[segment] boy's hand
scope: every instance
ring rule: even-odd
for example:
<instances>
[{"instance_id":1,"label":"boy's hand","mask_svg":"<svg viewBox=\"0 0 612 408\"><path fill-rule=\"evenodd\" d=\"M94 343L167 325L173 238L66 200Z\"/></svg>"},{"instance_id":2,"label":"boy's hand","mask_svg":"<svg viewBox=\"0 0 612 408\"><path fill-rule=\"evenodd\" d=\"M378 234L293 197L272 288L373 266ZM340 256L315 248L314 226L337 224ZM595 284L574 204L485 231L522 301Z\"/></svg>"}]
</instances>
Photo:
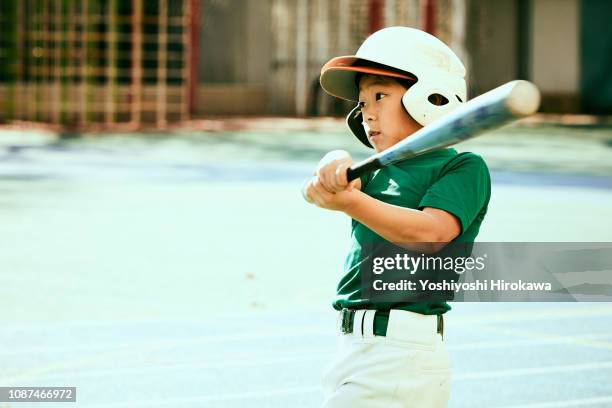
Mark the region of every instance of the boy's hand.
<instances>
[{"instance_id":1,"label":"boy's hand","mask_svg":"<svg viewBox=\"0 0 612 408\"><path fill-rule=\"evenodd\" d=\"M323 185L318 177L314 176L311 180L308 181L304 188L303 193L306 200L322 208L331 210L344 211L354 203L359 193L358 191L361 187L360 179L355 180L358 183L351 183L351 188L337 192L329 192Z\"/></svg>"},{"instance_id":2,"label":"boy's hand","mask_svg":"<svg viewBox=\"0 0 612 408\"><path fill-rule=\"evenodd\" d=\"M321 159L315 171L315 174L323 188L329 192L333 193L340 192L344 190L352 190L357 184L358 180L355 180L349 184L346 175L347 170L353 162L349 153L342 150L336 150L328 153Z\"/></svg>"}]
</instances>

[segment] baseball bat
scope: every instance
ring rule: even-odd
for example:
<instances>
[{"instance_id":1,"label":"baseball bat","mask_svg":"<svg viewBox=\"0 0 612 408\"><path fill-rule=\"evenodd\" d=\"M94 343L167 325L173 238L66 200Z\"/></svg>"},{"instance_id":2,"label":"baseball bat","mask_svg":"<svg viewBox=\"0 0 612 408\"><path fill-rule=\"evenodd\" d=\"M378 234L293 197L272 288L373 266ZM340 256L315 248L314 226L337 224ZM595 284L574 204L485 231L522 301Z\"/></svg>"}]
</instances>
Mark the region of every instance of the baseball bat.
<instances>
[{"instance_id":1,"label":"baseball bat","mask_svg":"<svg viewBox=\"0 0 612 408\"><path fill-rule=\"evenodd\" d=\"M536 112L540 104L540 93L538 89L533 83L523 80L515 80L502 85L471 100L444 116L419 130L397 144L362 161L351 166L347 171L347 178L349 182L368 172L438 149L446 147L477 136L489 130L503 126L513 121L532 114Z\"/></svg>"}]
</instances>

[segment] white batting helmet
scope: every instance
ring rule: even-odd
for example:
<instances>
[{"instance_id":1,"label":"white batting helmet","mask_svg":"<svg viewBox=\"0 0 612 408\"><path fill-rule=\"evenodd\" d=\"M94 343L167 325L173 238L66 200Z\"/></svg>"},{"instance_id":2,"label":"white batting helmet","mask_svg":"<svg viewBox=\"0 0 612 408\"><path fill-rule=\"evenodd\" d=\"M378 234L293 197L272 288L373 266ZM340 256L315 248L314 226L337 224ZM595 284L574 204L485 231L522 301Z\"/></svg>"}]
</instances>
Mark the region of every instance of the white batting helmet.
<instances>
[{"instance_id":1,"label":"white batting helmet","mask_svg":"<svg viewBox=\"0 0 612 408\"><path fill-rule=\"evenodd\" d=\"M444 43L428 33L409 27L389 27L379 30L368 37L353 56L344 56L333 58L324 65L321 71L320 82L323 89L333 96L352 101L358 101L358 85L355 77L360 73L388 76L415 82L402 97L403 105L412 118L424 126L454 109L466 101L467 97L465 77L466 69L455 53ZM352 132L365 144L372 148L363 129L360 108L356 107L348 114L347 123Z\"/></svg>"}]
</instances>

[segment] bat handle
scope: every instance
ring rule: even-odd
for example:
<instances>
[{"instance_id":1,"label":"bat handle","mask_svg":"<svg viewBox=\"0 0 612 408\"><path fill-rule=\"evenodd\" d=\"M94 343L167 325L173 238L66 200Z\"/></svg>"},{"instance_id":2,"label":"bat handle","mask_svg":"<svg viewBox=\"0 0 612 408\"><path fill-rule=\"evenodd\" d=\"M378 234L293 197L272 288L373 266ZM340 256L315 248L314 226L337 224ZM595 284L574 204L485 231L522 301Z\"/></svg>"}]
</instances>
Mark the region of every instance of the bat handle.
<instances>
[{"instance_id":1,"label":"bat handle","mask_svg":"<svg viewBox=\"0 0 612 408\"><path fill-rule=\"evenodd\" d=\"M348 183L356 179L362 175L383 167L382 163L380 161L377 157L371 157L363 161L355 164L347 169L347 177Z\"/></svg>"},{"instance_id":2,"label":"bat handle","mask_svg":"<svg viewBox=\"0 0 612 408\"><path fill-rule=\"evenodd\" d=\"M361 175L365 174L369 172L383 167L383 165L377 157L371 157L363 161L355 164L347 169L347 177L348 183L356 179ZM303 197L307 202L312 203L306 195L306 188L310 180L307 180L302 187L301 192Z\"/></svg>"}]
</instances>

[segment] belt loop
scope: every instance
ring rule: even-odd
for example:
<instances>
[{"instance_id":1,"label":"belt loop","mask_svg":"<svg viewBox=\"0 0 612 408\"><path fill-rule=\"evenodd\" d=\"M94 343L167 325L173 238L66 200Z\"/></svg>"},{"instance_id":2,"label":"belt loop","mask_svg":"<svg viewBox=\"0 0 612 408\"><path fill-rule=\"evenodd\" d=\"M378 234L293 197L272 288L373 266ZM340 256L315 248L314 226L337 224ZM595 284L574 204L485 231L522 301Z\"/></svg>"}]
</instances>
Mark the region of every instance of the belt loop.
<instances>
[{"instance_id":1,"label":"belt loop","mask_svg":"<svg viewBox=\"0 0 612 408\"><path fill-rule=\"evenodd\" d=\"M364 331L363 328L363 318L366 312L366 310L364 309L360 309L355 311L354 316L354 321L353 330L354 334L363 336Z\"/></svg>"},{"instance_id":2,"label":"belt loop","mask_svg":"<svg viewBox=\"0 0 612 408\"><path fill-rule=\"evenodd\" d=\"M375 315L377 311L375 310L367 310L365 314L364 315L363 325L364 329L364 337L366 337L370 338L375 336L374 331L374 323Z\"/></svg>"}]
</instances>

